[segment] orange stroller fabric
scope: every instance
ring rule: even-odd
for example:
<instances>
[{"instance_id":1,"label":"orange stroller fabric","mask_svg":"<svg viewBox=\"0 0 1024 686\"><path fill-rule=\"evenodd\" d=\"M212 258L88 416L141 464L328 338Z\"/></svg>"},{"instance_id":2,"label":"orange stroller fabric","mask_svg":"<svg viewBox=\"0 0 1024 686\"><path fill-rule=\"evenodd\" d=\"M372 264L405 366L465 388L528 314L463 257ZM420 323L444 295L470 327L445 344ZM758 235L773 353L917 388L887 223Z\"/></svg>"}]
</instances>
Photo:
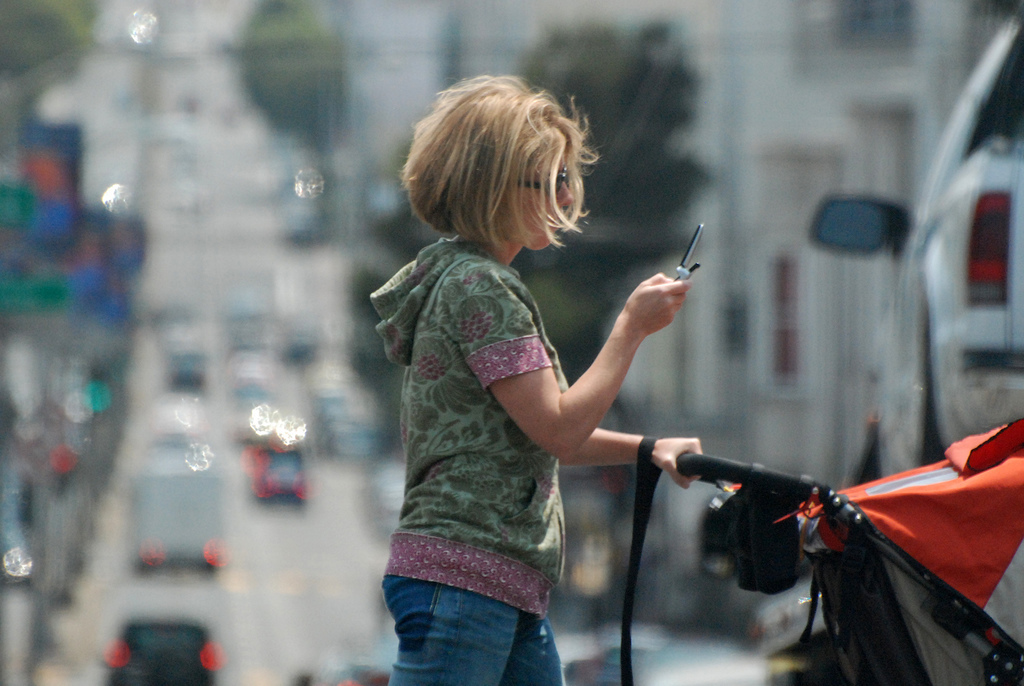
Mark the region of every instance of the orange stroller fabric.
<instances>
[{"instance_id":1,"label":"orange stroller fabric","mask_svg":"<svg viewBox=\"0 0 1024 686\"><path fill-rule=\"evenodd\" d=\"M876 528L938 577L981 608L985 608L996 589L1002 582L1024 539L1024 419L982 434L967 437L950 446L943 461L847 489L843 491L867 516ZM822 541L836 549L841 549L838 532L822 531ZM1018 561L1013 574L1024 577L1024 566ZM1007 585L1019 588L1024 579L1006 580Z\"/></svg>"}]
</instances>

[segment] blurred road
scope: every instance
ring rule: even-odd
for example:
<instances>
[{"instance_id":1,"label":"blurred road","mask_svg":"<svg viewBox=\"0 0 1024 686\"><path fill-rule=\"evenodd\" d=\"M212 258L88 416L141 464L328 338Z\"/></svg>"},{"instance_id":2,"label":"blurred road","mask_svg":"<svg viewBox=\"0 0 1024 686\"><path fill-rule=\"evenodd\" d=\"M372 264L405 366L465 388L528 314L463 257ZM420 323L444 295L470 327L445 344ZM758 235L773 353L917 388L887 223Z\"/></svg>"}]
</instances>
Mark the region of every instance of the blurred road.
<instances>
[{"instance_id":1,"label":"blurred road","mask_svg":"<svg viewBox=\"0 0 1024 686\"><path fill-rule=\"evenodd\" d=\"M57 621L58 659L43 668L39 684L101 684L104 676L103 651L126 617L140 615L194 616L206 622L222 643L229 662L220 678L222 684L289 685L297 674L312 671L327 652L367 654L383 627L379 595L379 578L384 562L384 544L365 527L364 478L359 466L319 462L312 467L315 490L304 511L271 507L253 500L238 461L238 450L221 429L213 447L216 460L223 460L228 474L225 509L230 562L214 574L186 571L140 577L135 570L135 554L129 543L131 478L149 438L145 398L160 382L145 370L160 369L155 342L146 334L140 344L135 406L140 410L126 437L119 469L103 509L88 567L75 595L73 607Z\"/></svg>"},{"instance_id":2,"label":"blurred road","mask_svg":"<svg viewBox=\"0 0 1024 686\"><path fill-rule=\"evenodd\" d=\"M140 54L116 32L135 8L110 0L104 14L108 46L84 64L78 80L65 95L90 127L92 140L118 143L92 146L86 177L102 187L105 171L123 169L126 158L139 160L134 199L143 205L150 233L140 310L147 322L138 333L131 380L131 416L110 491L104 502L86 568L69 607L54 618L54 649L35 675L35 684L104 684L103 650L130 615L194 616L209 624L228 661L218 678L221 685L276 686L292 683L298 674L312 672L327 653L369 653L384 625L378 584L386 553L383 537L368 525L364 473L357 464L326 460L311 462L312 494L305 508L271 508L252 497L232 433L237 411L227 383L224 313L239 298L258 303L277 321L308 314L319 323L323 356L338 357L346 324L344 294L345 259L336 246L293 247L285 241L280 198L296 173L295 162L245 101L232 60L222 48L250 2L161 3L162 49ZM167 391L161 333L150 315L183 306L193 311L209 361L209 383L202 397L210 420L209 446L227 481L223 504L230 561L213 574L184 571L139 576L130 537L132 481L152 440L154 405ZM308 392L302 368L280 364L273 394L283 413L308 418ZM7 668L13 674L26 663L17 638ZM9 605L9 621L21 611L16 596Z\"/></svg>"}]
</instances>

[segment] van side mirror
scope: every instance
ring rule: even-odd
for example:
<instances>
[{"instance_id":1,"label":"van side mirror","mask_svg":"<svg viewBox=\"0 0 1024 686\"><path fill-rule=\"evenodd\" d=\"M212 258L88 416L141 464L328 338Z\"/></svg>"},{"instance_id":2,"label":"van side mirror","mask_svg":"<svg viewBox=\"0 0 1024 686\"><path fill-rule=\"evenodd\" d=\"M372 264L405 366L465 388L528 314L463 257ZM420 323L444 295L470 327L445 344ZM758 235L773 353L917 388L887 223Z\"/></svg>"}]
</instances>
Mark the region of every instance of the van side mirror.
<instances>
[{"instance_id":1,"label":"van side mirror","mask_svg":"<svg viewBox=\"0 0 1024 686\"><path fill-rule=\"evenodd\" d=\"M902 250L909 232L910 220L906 209L895 203L866 197L848 196L827 196L821 203L812 223L812 240L822 246L847 253L871 254L883 249L888 249L897 256Z\"/></svg>"}]
</instances>

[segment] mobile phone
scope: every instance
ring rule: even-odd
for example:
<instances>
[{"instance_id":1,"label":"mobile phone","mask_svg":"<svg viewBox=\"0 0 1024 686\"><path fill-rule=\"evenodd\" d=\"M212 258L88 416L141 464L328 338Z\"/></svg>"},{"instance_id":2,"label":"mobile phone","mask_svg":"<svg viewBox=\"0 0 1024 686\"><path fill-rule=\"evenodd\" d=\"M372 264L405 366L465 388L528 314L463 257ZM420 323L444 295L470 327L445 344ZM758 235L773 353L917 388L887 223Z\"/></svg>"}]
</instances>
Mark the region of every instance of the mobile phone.
<instances>
[{"instance_id":1,"label":"mobile phone","mask_svg":"<svg viewBox=\"0 0 1024 686\"><path fill-rule=\"evenodd\" d=\"M677 279L686 279L690 277L694 271L700 267L700 263L694 263L689 266L687 266L695 251L697 245L703 232L704 225L699 223L690 241L685 254L679 265L676 269L678 275Z\"/></svg>"}]
</instances>

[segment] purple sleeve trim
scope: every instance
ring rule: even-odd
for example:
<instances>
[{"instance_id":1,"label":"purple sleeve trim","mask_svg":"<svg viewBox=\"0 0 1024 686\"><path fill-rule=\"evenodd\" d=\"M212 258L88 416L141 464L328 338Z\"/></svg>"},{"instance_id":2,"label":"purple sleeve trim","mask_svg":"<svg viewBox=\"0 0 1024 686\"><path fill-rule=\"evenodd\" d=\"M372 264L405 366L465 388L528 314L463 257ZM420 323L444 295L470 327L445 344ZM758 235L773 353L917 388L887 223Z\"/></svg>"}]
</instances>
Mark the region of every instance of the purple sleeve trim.
<instances>
[{"instance_id":1,"label":"purple sleeve trim","mask_svg":"<svg viewBox=\"0 0 1024 686\"><path fill-rule=\"evenodd\" d=\"M483 388L487 388L494 381L547 367L551 367L552 363L539 336L534 335L497 342L479 349L467 357L467 363L479 380Z\"/></svg>"},{"instance_id":2,"label":"purple sleeve trim","mask_svg":"<svg viewBox=\"0 0 1024 686\"><path fill-rule=\"evenodd\" d=\"M540 572L514 559L469 545L433 536L396 531L391 537L390 554L385 573L435 582L474 592L498 600L516 608L542 617L546 615L552 583Z\"/></svg>"}]
</instances>

